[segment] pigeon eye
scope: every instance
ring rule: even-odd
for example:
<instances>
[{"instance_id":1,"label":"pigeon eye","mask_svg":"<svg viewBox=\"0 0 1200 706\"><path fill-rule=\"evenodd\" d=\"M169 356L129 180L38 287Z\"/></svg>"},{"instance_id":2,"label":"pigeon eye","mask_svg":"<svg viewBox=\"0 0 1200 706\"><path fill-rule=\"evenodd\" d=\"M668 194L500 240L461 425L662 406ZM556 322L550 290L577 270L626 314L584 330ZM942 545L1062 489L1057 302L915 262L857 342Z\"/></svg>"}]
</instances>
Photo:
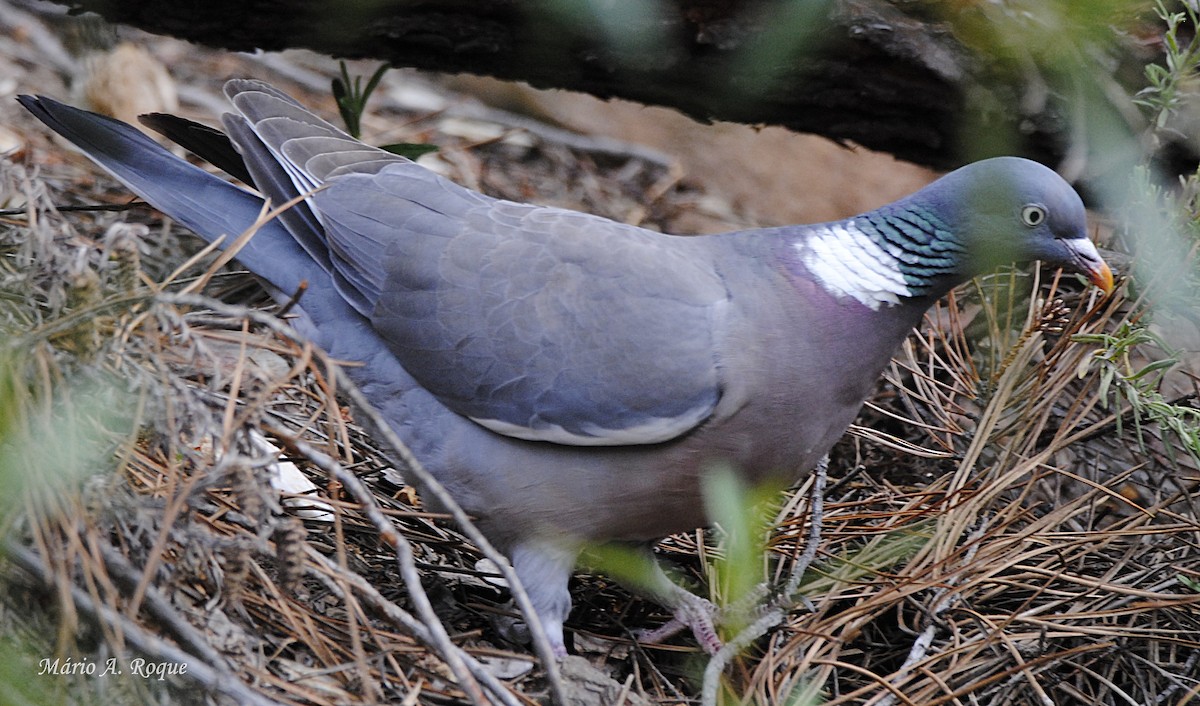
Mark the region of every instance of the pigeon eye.
<instances>
[{"instance_id":1,"label":"pigeon eye","mask_svg":"<svg viewBox=\"0 0 1200 706\"><path fill-rule=\"evenodd\" d=\"M1046 219L1047 215L1045 207L1037 205L1026 205L1023 209L1021 215L1022 220L1026 226L1035 227L1041 225Z\"/></svg>"}]
</instances>

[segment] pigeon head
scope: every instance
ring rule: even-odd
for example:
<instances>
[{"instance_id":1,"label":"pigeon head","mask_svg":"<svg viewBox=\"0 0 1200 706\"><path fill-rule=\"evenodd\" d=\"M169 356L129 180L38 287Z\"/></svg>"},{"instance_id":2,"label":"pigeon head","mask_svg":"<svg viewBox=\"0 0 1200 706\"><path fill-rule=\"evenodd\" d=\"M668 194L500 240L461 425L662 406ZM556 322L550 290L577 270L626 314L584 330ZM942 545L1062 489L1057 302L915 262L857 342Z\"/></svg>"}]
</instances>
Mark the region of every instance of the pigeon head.
<instances>
[{"instance_id":1,"label":"pigeon head","mask_svg":"<svg viewBox=\"0 0 1200 706\"><path fill-rule=\"evenodd\" d=\"M1000 157L977 162L952 172L906 200L905 207L921 211L928 210L941 215L950 236L962 246L957 274L962 279L987 272L1003 264L1036 260L1082 273L1094 284L1107 292L1112 289L1112 274L1087 236L1086 216L1083 203L1072 187L1049 168L1035 162L1015 157Z\"/></svg>"},{"instance_id":2,"label":"pigeon head","mask_svg":"<svg viewBox=\"0 0 1200 706\"><path fill-rule=\"evenodd\" d=\"M1113 288L1112 274L1087 236L1085 208L1076 192L1053 171L1028 159L1001 157L975 163L956 170L904 199L841 222L811 226L795 249L807 273L835 295L853 298L871 309L898 304L907 298L936 299L964 281L1008 263L1038 260L1085 274L1090 281L1107 292Z\"/></svg>"}]
</instances>

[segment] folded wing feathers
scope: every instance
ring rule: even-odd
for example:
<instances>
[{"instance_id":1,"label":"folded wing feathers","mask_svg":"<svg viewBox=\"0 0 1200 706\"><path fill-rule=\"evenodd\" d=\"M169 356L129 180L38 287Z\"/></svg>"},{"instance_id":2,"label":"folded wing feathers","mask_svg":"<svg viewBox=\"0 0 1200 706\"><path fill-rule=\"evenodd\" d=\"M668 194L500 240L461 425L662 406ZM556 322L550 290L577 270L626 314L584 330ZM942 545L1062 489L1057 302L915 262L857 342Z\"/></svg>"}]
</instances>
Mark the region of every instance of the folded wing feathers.
<instances>
[{"instance_id":1,"label":"folded wing feathers","mask_svg":"<svg viewBox=\"0 0 1200 706\"><path fill-rule=\"evenodd\" d=\"M227 96L248 91L254 91L268 95L301 108L299 103L291 96L269 84L253 79L240 78L228 80L223 88Z\"/></svg>"},{"instance_id":2,"label":"folded wing feathers","mask_svg":"<svg viewBox=\"0 0 1200 706\"><path fill-rule=\"evenodd\" d=\"M248 81L229 86L230 98L275 160L275 168L301 193L319 189L307 198L325 233L336 287L357 310L374 320L383 290L405 298L386 307L390 326L407 339L388 341L408 369L445 403L494 431L519 438L587 445L653 444L681 435L710 415L719 393L709 351L674 350L673 368L635 376L645 382L655 379L675 388L667 401L645 389L618 394L595 376L597 361L587 342L607 317L605 288L619 288L627 267L646 253L621 237L609 239L612 258L594 258L593 229L626 229L607 220L563 210L500 201L465 189L400 157L366 146L285 99ZM447 284L459 276L472 283L501 287L506 304L488 312L476 295ZM555 278L574 271L569 287L544 295L550 272L526 272L540 260L533 254L548 246L554 254L542 253L543 265L555 268ZM667 308L695 328L707 303L679 301ZM581 339L561 341L533 324L558 321ZM452 323L431 315L430 307L464 313L466 319ZM497 242L498 229L519 231L534 239ZM683 323L656 322L653 340ZM496 257L509 258L503 270L487 275ZM514 370L496 369L499 360L507 360ZM658 302L670 301L676 294L660 292ZM496 350L498 335L511 350ZM527 293L512 291L526 278ZM462 327L483 325L475 336ZM454 275L459 255L465 272ZM571 300L584 308L579 312L566 306ZM426 283L436 291L420 291Z\"/></svg>"},{"instance_id":3,"label":"folded wing feathers","mask_svg":"<svg viewBox=\"0 0 1200 706\"><path fill-rule=\"evenodd\" d=\"M259 191L274 204L286 203L296 195L295 185L291 177L259 138L255 135L249 123L242 116L227 114L221 119L225 129L242 154L243 160ZM280 214L279 219L305 251L327 272L333 269L328 247L322 234L323 228L307 202L301 202Z\"/></svg>"}]
</instances>

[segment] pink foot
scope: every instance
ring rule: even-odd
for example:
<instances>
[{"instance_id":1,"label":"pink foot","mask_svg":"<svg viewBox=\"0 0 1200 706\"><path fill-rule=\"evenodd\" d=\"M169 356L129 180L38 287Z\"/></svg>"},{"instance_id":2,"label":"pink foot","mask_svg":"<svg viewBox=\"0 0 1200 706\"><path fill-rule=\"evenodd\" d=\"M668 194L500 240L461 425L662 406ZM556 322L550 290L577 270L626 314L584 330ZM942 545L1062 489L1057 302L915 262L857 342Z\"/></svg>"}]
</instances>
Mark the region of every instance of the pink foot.
<instances>
[{"instance_id":1,"label":"pink foot","mask_svg":"<svg viewBox=\"0 0 1200 706\"><path fill-rule=\"evenodd\" d=\"M686 628L690 628L698 643L706 653L713 655L721 648L722 643L716 632L714 621L716 610L711 602L674 585L665 603L674 610L674 617L668 622L656 629L635 631L635 637L639 642L659 643Z\"/></svg>"}]
</instances>

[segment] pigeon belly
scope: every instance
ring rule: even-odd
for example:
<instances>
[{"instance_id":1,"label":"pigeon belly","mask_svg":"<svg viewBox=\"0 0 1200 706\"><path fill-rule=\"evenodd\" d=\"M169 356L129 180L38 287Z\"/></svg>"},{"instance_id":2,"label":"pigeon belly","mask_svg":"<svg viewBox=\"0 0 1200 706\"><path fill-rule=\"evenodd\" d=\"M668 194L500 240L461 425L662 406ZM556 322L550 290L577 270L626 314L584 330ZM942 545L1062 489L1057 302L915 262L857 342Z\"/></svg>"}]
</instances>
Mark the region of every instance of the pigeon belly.
<instances>
[{"instance_id":1,"label":"pigeon belly","mask_svg":"<svg viewBox=\"0 0 1200 706\"><path fill-rule=\"evenodd\" d=\"M681 437L665 443L624 447L579 447L511 439L474 426L458 427L456 436L442 439L428 466L501 547L533 533L570 537L577 541L648 540L706 525L704 476L723 466L735 469L746 481L785 487L804 477L831 448L855 417L896 347L923 313L929 302L914 304L911 310L885 316L851 300L838 300L814 285L806 294L812 306L787 308L785 301L755 301L756 315L737 319L755 322L756 330L730 332L729 346L746 347L751 340L757 355L737 356L739 368L726 371L730 382L712 419ZM739 388L735 381L754 378L758 395ZM786 340L788 331L806 331L802 340ZM819 358L805 351L823 351Z\"/></svg>"}]
</instances>

